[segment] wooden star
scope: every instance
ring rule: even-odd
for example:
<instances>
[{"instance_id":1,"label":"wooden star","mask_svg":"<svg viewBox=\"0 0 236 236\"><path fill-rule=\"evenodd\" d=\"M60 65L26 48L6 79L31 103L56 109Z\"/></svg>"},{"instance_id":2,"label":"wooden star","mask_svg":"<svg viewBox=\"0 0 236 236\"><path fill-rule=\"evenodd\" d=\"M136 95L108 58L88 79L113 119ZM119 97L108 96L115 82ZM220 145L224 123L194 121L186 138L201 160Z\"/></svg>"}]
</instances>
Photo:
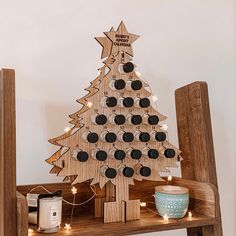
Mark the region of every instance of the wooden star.
<instances>
[{"instance_id":1,"label":"wooden star","mask_svg":"<svg viewBox=\"0 0 236 236\"><path fill-rule=\"evenodd\" d=\"M98 42L103 48L102 52L101 59L108 57L110 55L112 47L112 41L107 37L95 37L95 38ZM112 27L109 32L115 32L114 28Z\"/></svg>"},{"instance_id":2,"label":"wooden star","mask_svg":"<svg viewBox=\"0 0 236 236\"><path fill-rule=\"evenodd\" d=\"M137 40L139 36L137 35L128 33L128 32L125 25L123 21L122 21L116 31L104 32L104 33L112 42L112 50L111 54L114 55L115 53L123 51L127 53L132 56L133 56L132 43Z\"/></svg>"}]
</instances>

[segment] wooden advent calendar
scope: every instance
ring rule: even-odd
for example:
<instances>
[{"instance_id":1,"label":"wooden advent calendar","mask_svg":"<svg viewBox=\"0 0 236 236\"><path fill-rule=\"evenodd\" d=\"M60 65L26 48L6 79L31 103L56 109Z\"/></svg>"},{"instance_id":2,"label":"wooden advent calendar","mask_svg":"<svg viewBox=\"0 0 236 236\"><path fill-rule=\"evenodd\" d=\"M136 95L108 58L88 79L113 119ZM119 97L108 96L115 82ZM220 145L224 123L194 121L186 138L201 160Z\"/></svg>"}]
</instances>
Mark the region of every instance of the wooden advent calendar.
<instances>
[{"instance_id":1,"label":"wooden advent calendar","mask_svg":"<svg viewBox=\"0 0 236 236\"><path fill-rule=\"evenodd\" d=\"M159 113L152 105L154 96L151 92L147 82L140 78L132 61L133 54L132 45L139 36L127 32L124 22L121 22L116 32L112 27L109 32L105 32L105 37L96 37L97 41L103 46L102 57L104 66L99 69L99 76L93 81L87 90L89 93L84 97L77 101L83 105L79 111L71 115L73 127L69 132L58 137L50 140L51 143L60 146L60 149L51 157L46 161L54 166L51 172L56 173L60 176L64 176L66 181L69 180L74 184L86 181L91 180L90 184L93 185L98 183L101 189L106 185L107 188L115 188L115 195L111 194L102 199L97 198L95 204L96 212L96 216L103 216L105 223L112 222L132 220L140 218L140 200L129 200L129 185L134 185L134 179L141 181L145 180L160 181L159 172L166 172L168 167L176 167L176 163L180 158L180 151L169 142L166 127L159 123L167 118Z\"/></svg>"}]
</instances>

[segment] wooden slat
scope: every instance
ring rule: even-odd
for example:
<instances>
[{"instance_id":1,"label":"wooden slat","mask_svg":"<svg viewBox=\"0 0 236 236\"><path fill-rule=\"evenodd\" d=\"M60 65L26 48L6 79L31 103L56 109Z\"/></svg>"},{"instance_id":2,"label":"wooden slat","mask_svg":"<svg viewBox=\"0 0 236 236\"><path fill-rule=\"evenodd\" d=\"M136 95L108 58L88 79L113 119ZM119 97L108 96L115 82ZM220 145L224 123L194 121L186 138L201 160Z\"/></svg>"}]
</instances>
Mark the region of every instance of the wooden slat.
<instances>
[{"instance_id":1,"label":"wooden slat","mask_svg":"<svg viewBox=\"0 0 236 236\"><path fill-rule=\"evenodd\" d=\"M182 155L184 159L181 164L183 178L206 182L213 184L217 189L217 179L214 152L212 133L210 111L209 105L207 83L203 82L195 82L181 88L177 89L175 94L176 98L176 107L178 130L180 148L182 151ZM204 227L197 230L201 232L201 235L208 235L221 236L223 235L220 214L219 199L217 199L216 207L216 216L219 223L213 228L213 234L206 233L212 231L212 229L209 231L209 226L206 230ZM192 230L188 230L188 236L193 236L196 234Z\"/></svg>"},{"instance_id":2,"label":"wooden slat","mask_svg":"<svg viewBox=\"0 0 236 236\"><path fill-rule=\"evenodd\" d=\"M26 236L28 233L28 207L27 202L25 196L24 196L18 192L17 193L17 236Z\"/></svg>"},{"instance_id":3,"label":"wooden slat","mask_svg":"<svg viewBox=\"0 0 236 236\"><path fill-rule=\"evenodd\" d=\"M0 236L16 236L16 151L15 118L15 75L13 70L3 69L0 72Z\"/></svg>"}]
</instances>

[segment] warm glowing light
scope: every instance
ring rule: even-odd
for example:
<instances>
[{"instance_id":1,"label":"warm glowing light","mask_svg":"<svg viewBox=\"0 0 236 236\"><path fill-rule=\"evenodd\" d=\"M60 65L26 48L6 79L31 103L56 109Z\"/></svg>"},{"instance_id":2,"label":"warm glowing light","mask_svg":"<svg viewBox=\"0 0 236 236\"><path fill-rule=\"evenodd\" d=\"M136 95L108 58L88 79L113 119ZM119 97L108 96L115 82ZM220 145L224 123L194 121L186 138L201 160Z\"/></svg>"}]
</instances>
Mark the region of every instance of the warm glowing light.
<instances>
[{"instance_id":1,"label":"warm glowing light","mask_svg":"<svg viewBox=\"0 0 236 236\"><path fill-rule=\"evenodd\" d=\"M92 107L93 103L91 102L87 102L87 105L90 109Z\"/></svg>"},{"instance_id":2,"label":"warm glowing light","mask_svg":"<svg viewBox=\"0 0 236 236\"><path fill-rule=\"evenodd\" d=\"M161 127L161 128L163 131L167 131L168 127L168 125L167 124L163 124Z\"/></svg>"},{"instance_id":3,"label":"warm glowing light","mask_svg":"<svg viewBox=\"0 0 236 236\"><path fill-rule=\"evenodd\" d=\"M71 230L71 228L70 224L65 223L65 224L64 228L67 232Z\"/></svg>"},{"instance_id":4,"label":"warm glowing light","mask_svg":"<svg viewBox=\"0 0 236 236\"><path fill-rule=\"evenodd\" d=\"M98 77L101 73L101 70L98 70Z\"/></svg>"},{"instance_id":5,"label":"warm glowing light","mask_svg":"<svg viewBox=\"0 0 236 236\"><path fill-rule=\"evenodd\" d=\"M192 213L190 212L188 212L188 218L191 219L192 219Z\"/></svg>"},{"instance_id":6,"label":"warm glowing light","mask_svg":"<svg viewBox=\"0 0 236 236\"><path fill-rule=\"evenodd\" d=\"M152 95L152 97L151 97L153 101L153 102L157 102L158 100L157 96L156 95Z\"/></svg>"},{"instance_id":7,"label":"warm glowing light","mask_svg":"<svg viewBox=\"0 0 236 236\"><path fill-rule=\"evenodd\" d=\"M31 235L34 231L34 230L29 228L28 230L28 234Z\"/></svg>"},{"instance_id":8,"label":"warm glowing light","mask_svg":"<svg viewBox=\"0 0 236 236\"><path fill-rule=\"evenodd\" d=\"M142 207L146 207L146 202L140 202L140 206Z\"/></svg>"},{"instance_id":9,"label":"warm glowing light","mask_svg":"<svg viewBox=\"0 0 236 236\"><path fill-rule=\"evenodd\" d=\"M139 77L141 77L141 73L139 71L135 71L136 75Z\"/></svg>"},{"instance_id":10,"label":"warm glowing light","mask_svg":"<svg viewBox=\"0 0 236 236\"><path fill-rule=\"evenodd\" d=\"M172 181L172 177L173 178L170 174L170 176L168 176L167 180L170 181Z\"/></svg>"},{"instance_id":11,"label":"warm glowing light","mask_svg":"<svg viewBox=\"0 0 236 236\"><path fill-rule=\"evenodd\" d=\"M72 190L71 188L72 194L77 194L77 188L76 188L73 186Z\"/></svg>"},{"instance_id":12,"label":"warm glowing light","mask_svg":"<svg viewBox=\"0 0 236 236\"><path fill-rule=\"evenodd\" d=\"M65 132L69 132L71 129L71 127L65 127L64 130Z\"/></svg>"},{"instance_id":13,"label":"warm glowing light","mask_svg":"<svg viewBox=\"0 0 236 236\"><path fill-rule=\"evenodd\" d=\"M164 222L169 222L169 218L166 214L163 216Z\"/></svg>"}]
</instances>

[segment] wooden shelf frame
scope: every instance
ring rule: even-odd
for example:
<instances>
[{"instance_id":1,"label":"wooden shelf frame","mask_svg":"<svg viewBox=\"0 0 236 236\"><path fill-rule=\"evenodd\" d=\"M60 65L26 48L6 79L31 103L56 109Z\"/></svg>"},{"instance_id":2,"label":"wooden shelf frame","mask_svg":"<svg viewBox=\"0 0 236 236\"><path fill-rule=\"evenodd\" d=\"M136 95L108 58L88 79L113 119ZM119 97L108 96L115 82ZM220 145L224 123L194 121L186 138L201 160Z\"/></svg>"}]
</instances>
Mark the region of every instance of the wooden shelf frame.
<instances>
[{"instance_id":1,"label":"wooden shelf frame","mask_svg":"<svg viewBox=\"0 0 236 236\"><path fill-rule=\"evenodd\" d=\"M126 235L183 228L187 228L188 236L223 236L220 210L219 193L218 195L214 152L209 105L207 85L205 82L195 82L178 89L175 94L178 131L180 148L183 152L184 161L181 163L183 179L174 178L172 183L184 186L189 187L191 197L190 204L190 208L193 212L193 220L189 221L186 217L180 220L171 220L164 225L161 218L152 213L146 212L142 210L141 220L133 221L125 223L119 223L103 224L101 219L95 219L88 215L84 217L77 217L78 223L74 222L74 229L68 233L62 231L54 235L78 235L79 231L81 235L98 235ZM0 165L0 234L4 236L26 236L28 230L27 219L27 204L24 194L33 186L18 186L18 190L22 193L16 193L16 156L15 133L15 75L13 70L6 69L2 69L0 73ZM130 186L131 198L141 197L149 194L153 194L153 187L160 183L148 181L136 182L136 186ZM84 183L79 186L79 193L81 200L91 194L87 183ZM69 184L52 184L46 187L63 189L67 197L70 189ZM87 207L80 210L86 212L93 211L93 201ZM103 196L105 191L103 190L98 192L98 196ZM71 209L65 208L65 213ZM64 220L68 219L64 216Z\"/></svg>"}]
</instances>

